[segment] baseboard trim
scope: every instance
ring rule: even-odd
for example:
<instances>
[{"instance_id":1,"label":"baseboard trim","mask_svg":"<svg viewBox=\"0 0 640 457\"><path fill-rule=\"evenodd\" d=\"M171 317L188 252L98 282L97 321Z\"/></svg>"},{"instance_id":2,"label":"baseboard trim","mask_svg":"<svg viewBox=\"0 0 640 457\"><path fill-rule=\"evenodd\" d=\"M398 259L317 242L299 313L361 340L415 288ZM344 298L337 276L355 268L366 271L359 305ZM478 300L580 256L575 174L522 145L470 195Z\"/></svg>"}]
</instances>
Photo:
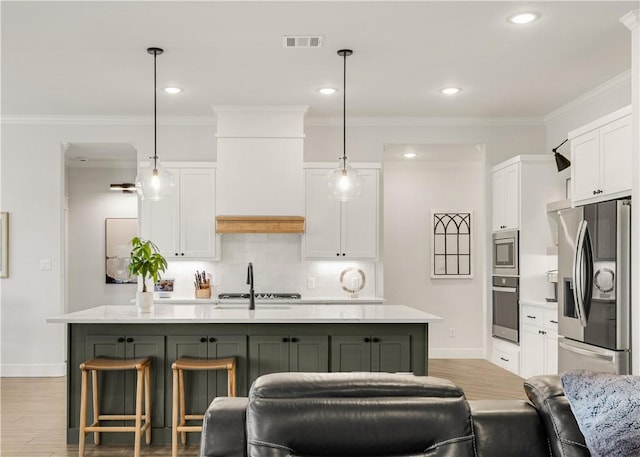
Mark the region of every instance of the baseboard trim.
<instances>
[{"instance_id":1,"label":"baseboard trim","mask_svg":"<svg viewBox=\"0 0 640 457\"><path fill-rule=\"evenodd\" d=\"M59 377L66 376L67 372L65 363L61 363L57 364L2 364L0 367L0 377Z\"/></svg>"},{"instance_id":2,"label":"baseboard trim","mask_svg":"<svg viewBox=\"0 0 640 457\"><path fill-rule=\"evenodd\" d=\"M436 359L485 359L485 352L483 348L429 348L429 358Z\"/></svg>"}]
</instances>

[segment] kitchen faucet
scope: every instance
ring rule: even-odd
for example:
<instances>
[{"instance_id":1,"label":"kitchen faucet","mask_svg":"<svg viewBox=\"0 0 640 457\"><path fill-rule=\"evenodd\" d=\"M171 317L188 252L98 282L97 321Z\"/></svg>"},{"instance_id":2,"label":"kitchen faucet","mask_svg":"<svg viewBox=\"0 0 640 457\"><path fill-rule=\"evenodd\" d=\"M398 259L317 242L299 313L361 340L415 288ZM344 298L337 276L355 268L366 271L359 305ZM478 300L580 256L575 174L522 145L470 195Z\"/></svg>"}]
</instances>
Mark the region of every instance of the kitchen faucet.
<instances>
[{"instance_id":1,"label":"kitchen faucet","mask_svg":"<svg viewBox=\"0 0 640 457\"><path fill-rule=\"evenodd\" d=\"M249 296L249 310L255 310L254 282L253 271L253 266L251 262L249 262L248 267L246 284L250 285Z\"/></svg>"}]
</instances>

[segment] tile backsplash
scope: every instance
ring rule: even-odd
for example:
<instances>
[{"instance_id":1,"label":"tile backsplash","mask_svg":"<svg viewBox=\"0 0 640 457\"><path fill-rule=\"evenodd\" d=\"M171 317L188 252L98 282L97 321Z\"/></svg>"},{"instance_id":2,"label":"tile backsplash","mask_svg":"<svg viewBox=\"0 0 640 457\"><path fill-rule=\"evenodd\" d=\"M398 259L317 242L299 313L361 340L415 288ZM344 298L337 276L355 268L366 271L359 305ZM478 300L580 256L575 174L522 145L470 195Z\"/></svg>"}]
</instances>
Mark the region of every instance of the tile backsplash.
<instances>
[{"instance_id":1,"label":"tile backsplash","mask_svg":"<svg viewBox=\"0 0 640 457\"><path fill-rule=\"evenodd\" d=\"M358 295L362 298L374 298L376 289L375 285L376 269L375 262L360 261L302 260L302 236L295 234L233 234L221 236L221 259L217 262L191 261L182 260L170 261L166 272L162 277L175 279L173 296L178 297L192 297L194 293L194 271L205 271L211 276L214 297L221 292L248 292L246 283L248 262L252 262L254 270L254 287L256 292L296 292L302 294L303 298L347 298L347 294L340 286L340 275L345 268L356 267L364 272L366 279L365 287Z\"/></svg>"}]
</instances>

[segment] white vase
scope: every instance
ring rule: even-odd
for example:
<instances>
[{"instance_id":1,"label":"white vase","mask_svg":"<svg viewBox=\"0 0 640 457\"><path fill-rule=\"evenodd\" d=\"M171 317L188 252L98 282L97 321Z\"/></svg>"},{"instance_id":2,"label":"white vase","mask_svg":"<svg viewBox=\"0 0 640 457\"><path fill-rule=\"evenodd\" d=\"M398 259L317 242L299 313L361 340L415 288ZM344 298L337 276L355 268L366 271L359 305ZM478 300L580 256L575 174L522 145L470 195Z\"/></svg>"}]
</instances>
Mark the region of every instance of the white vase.
<instances>
[{"instance_id":1,"label":"white vase","mask_svg":"<svg viewBox=\"0 0 640 457\"><path fill-rule=\"evenodd\" d=\"M142 292L138 291L136 295L136 300L139 311L146 313L151 312L153 304L153 298L154 294L153 291Z\"/></svg>"}]
</instances>

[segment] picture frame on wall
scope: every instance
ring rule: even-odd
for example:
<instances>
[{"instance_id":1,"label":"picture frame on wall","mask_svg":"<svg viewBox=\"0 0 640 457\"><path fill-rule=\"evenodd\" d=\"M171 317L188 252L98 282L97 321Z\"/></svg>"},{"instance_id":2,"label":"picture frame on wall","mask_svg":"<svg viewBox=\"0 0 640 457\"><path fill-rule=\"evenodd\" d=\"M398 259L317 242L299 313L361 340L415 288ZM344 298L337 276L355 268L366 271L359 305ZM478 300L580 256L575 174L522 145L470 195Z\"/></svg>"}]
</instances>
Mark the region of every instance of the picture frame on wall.
<instances>
[{"instance_id":1,"label":"picture frame on wall","mask_svg":"<svg viewBox=\"0 0 640 457\"><path fill-rule=\"evenodd\" d=\"M137 284L137 276L131 276L128 267L130 258L131 246L131 239L137 236L138 222L138 218L105 218L105 282L108 284Z\"/></svg>"},{"instance_id":2,"label":"picture frame on wall","mask_svg":"<svg viewBox=\"0 0 640 457\"><path fill-rule=\"evenodd\" d=\"M431 269L431 279L473 278L473 260L472 253L473 239L472 212L467 210L463 211L433 211L431 213Z\"/></svg>"},{"instance_id":3,"label":"picture frame on wall","mask_svg":"<svg viewBox=\"0 0 640 457\"><path fill-rule=\"evenodd\" d=\"M9 271L9 212L0 212L0 278L4 278L8 277Z\"/></svg>"}]
</instances>

